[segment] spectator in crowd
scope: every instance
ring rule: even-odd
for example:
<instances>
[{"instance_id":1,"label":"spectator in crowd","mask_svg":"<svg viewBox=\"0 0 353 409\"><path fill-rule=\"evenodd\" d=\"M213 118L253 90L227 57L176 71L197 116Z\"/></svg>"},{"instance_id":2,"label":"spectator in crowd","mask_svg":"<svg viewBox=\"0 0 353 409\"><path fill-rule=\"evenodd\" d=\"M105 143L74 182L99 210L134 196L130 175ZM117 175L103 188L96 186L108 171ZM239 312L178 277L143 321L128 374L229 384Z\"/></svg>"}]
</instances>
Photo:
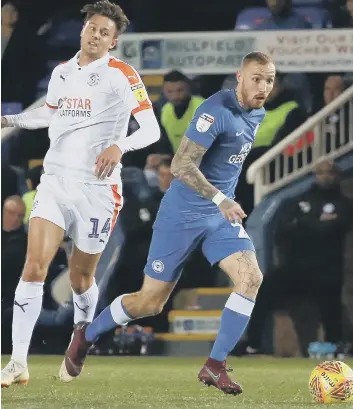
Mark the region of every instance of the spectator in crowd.
<instances>
[{"instance_id":1,"label":"spectator in crowd","mask_svg":"<svg viewBox=\"0 0 353 409\"><path fill-rule=\"evenodd\" d=\"M330 103L340 95L343 91L345 87L344 86L344 81L343 76L339 75L331 75L327 77L327 78L324 85L324 91L323 96L324 100L324 104L327 105Z\"/></svg>"},{"instance_id":2,"label":"spectator in crowd","mask_svg":"<svg viewBox=\"0 0 353 409\"><path fill-rule=\"evenodd\" d=\"M292 0L266 0L267 5L271 13L269 17L264 19L264 21L254 27L259 30L275 30L298 29L308 29L312 28L311 24L301 15L296 12L292 7Z\"/></svg>"},{"instance_id":3,"label":"spectator in crowd","mask_svg":"<svg viewBox=\"0 0 353 409\"><path fill-rule=\"evenodd\" d=\"M345 237L351 226L353 213L353 204L341 193L338 170L332 162L325 160L318 164L316 168L316 179L310 190L300 197L289 201L278 223L278 231L277 235L278 251L282 259L275 271L267 273L258 295L257 300L248 329L248 353L253 353L259 350L261 346L261 338L266 317L270 310L277 307L278 302L284 300L293 295L301 298L307 296L314 299L319 308L327 342L338 343L342 340L342 331L341 322L342 310L341 295L343 276L343 254Z\"/></svg>"},{"instance_id":4,"label":"spectator in crowd","mask_svg":"<svg viewBox=\"0 0 353 409\"><path fill-rule=\"evenodd\" d=\"M344 27L348 27L352 28L353 26L353 0L346 0L346 21L344 21Z\"/></svg>"},{"instance_id":5,"label":"spectator in crowd","mask_svg":"<svg viewBox=\"0 0 353 409\"><path fill-rule=\"evenodd\" d=\"M10 306L13 302L13 295L19 278L21 274L25 259L27 242L27 236L24 230L23 220L25 215L25 204L20 196L15 195L9 197L5 200L3 208L2 231L2 255L1 259L2 263L2 300L10 300Z\"/></svg>"},{"instance_id":6,"label":"spectator in crowd","mask_svg":"<svg viewBox=\"0 0 353 409\"><path fill-rule=\"evenodd\" d=\"M178 71L173 71L165 75L164 79L163 92L168 102L162 107L160 117L160 122L162 126L162 136L165 146L162 150L168 153L175 153L193 117L196 110L205 99L191 94L190 80L185 75Z\"/></svg>"},{"instance_id":7,"label":"spectator in crowd","mask_svg":"<svg viewBox=\"0 0 353 409\"><path fill-rule=\"evenodd\" d=\"M25 260L27 245L27 236L24 230L23 220L25 215L25 205L20 196L14 195L7 198L4 203L3 208L1 244L1 286L2 332L2 352L5 353L11 350L11 341L10 337L11 331L12 308L14 300L14 293L21 275Z\"/></svg>"},{"instance_id":8,"label":"spectator in crowd","mask_svg":"<svg viewBox=\"0 0 353 409\"><path fill-rule=\"evenodd\" d=\"M332 18L332 24L334 28L353 28L353 0L345 0L345 5L338 7L337 2L338 1L332 0L329 3L329 11Z\"/></svg>"},{"instance_id":9,"label":"spectator in crowd","mask_svg":"<svg viewBox=\"0 0 353 409\"><path fill-rule=\"evenodd\" d=\"M159 190L161 197L166 193L170 186L173 179L173 176L171 172L171 164L172 158L170 157L162 157L162 159L159 164L158 170L159 180Z\"/></svg>"},{"instance_id":10,"label":"spectator in crowd","mask_svg":"<svg viewBox=\"0 0 353 409\"><path fill-rule=\"evenodd\" d=\"M2 61L2 87L1 92L3 102L21 102L24 106L28 106L34 101L36 94L36 83L45 75L46 63L45 46L43 36L38 35L38 30L41 23L41 12L33 12L33 8L29 7L24 7L18 2L13 1L12 4L18 3L15 8L10 3L6 5L5 20L2 14L2 25L5 29L5 38L2 32L2 46L6 41L7 47L3 50Z\"/></svg>"},{"instance_id":11,"label":"spectator in crowd","mask_svg":"<svg viewBox=\"0 0 353 409\"><path fill-rule=\"evenodd\" d=\"M19 129L16 136L11 143L10 154L10 162L12 165L21 167L27 170L33 168L32 162L42 163L49 146L50 141L48 135L48 128L44 128L33 130L25 129Z\"/></svg>"},{"instance_id":12,"label":"spectator in crowd","mask_svg":"<svg viewBox=\"0 0 353 409\"><path fill-rule=\"evenodd\" d=\"M339 112L334 112L327 116L325 122L323 129L323 134L326 135L326 152L329 153L333 147L338 147L342 144L348 140L349 112L348 113L349 108L347 105L347 109L343 118L344 122L344 126L341 129L340 122L340 117ZM323 97L325 106L329 104L333 101L344 91L345 87L343 76L339 75L332 75L328 76L325 82L324 87ZM341 131L343 131L344 135L341 135Z\"/></svg>"},{"instance_id":13,"label":"spectator in crowd","mask_svg":"<svg viewBox=\"0 0 353 409\"><path fill-rule=\"evenodd\" d=\"M147 157L146 164L144 170L144 174L148 183L151 187L155 188L159 186L159 170L161 162L166 160L168 161L171 157L171 155L165 154L160 154L156 153L158 154L151 154Z\"/></svg>"},{"instance_id":14,"label":"spectator in crowd","mask_svg":"<svg viewBox=\"0 0 353 409\"><path fill-rule=\"evenodd\" d=\"M253 145L253 149L258 147L267 148L276 144L287 136L298 127L306 120L307 116L305 112L294 99L291 91L287 90L283 83L284 75L277 72L274 86L265 104L266 113L264 118L256 133L256 137Z\"/></svg>"},{"instance_id":15,"label":"spectator in crowd","mask_svg":"<svg viewBox=\"0 0 353 409\"><path fill-rule=\"evenodd\" d=\"M18 11L16 7L10 2L3 4L1 11L1 57L2 57L7 46L10 40L14 30L16 24L18 20Z\"/></svg>"},{"instance_id":16,"label":"spectator in crowd","mask_svg":"<svg viewBox=\"0 0 353 409\"><path fill-rule=\"evenodd\" d=\"M15 171L9 166L2 166L1 169L1 209L3 209L3 205L5 200L10 196L16 195L19 193L18 190L18 177Z\"/></svg>"}]
</instances>

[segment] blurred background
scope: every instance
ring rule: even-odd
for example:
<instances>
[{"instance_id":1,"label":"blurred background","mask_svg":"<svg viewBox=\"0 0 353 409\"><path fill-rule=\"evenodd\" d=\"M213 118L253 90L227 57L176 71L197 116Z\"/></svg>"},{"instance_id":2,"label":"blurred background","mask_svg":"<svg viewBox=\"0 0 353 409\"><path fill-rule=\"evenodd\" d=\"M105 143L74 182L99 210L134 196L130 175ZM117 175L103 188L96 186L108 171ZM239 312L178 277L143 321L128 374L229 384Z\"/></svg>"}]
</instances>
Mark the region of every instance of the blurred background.
<instances>
[{"instance_id":1,"label":"blurred background","mask_svg":"<svg viewBox=\"0 0 353 409\"><path fill-rule=\"evenodd\" d=\"M177 0L117 0L131 21L128 32L122 36L113 55L131 64L141 73L160 123L162 135L160 141L145 149L124 155L122 174L125 204L97 270L97 281L101 291L97 314L118 295L135 291L141 286L154 220L161 200L172 180L170 168L172 158L194 112L204 99L223 88L235 88L235 73L243 56L250 51L259 50L271 54L279 70L273 90L265 106L267 114L258 131L253 148L244 165L235 197L247 214L246 228L254 242L265 277L253 315L244 338L232 353L239 355L272 354L277 356L344 357L353 353L353 53L352 47L353 0ZM51 71L58 63L70 59L78 50L82 24L80 9L88 0L51 2L44 0L2 1L1 20L1 79L2 115L15 113L43 105ZM222 310L231 290L229 280L216 268L211 268L198 248L187 262L182 277L162 315L137 321L133 326L107 334L90 353L98 354L208 355L217 331ZM28 218L42 171L42 162L49 145L46 129L32 131L11 129L2 131L2 198L1 288L2 318L2 353L10 353L13 296L26 256ZM46 284L43 308L34 335L30 352L44 354L63 353L72 331L73 313L68 267L71 248L70 238L66 238L52 263ZM128 133L133 133L138 127L132 116Z\"/></svg>"}]
</instances>

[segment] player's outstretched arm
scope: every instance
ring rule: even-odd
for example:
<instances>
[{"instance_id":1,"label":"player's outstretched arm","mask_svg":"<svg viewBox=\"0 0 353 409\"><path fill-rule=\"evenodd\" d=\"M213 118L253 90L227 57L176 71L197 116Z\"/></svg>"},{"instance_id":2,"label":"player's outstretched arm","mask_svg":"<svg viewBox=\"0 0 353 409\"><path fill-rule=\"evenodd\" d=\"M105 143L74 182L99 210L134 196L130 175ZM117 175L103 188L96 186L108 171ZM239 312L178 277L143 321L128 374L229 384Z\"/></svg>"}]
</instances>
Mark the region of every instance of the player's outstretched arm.
<instances>
[{"instance_id":1,"label":"player's outstretched arm","mask_svg":"<svg viewBox=\"0 0 353 409\"><path fill-rule=\"evenodd\" d=\"M8 115L1 117L1 128L10 127L17 127L27 129L34 129L45 128L49 126L52 117L56 110L46 105L17 115Z\"/></svg>"},{"instance_id":2,"label":"player's outstretched arm","mask_svg":"<svg viewBox=\"0 0 353 409\"><path fill-rule=\"evenodd\" d=\"M194 190L200 195L206 199L211 200L218 206L225 218L231 222L240 222L246 215L238 203L228 198L208 181L200 170L199 166L204 155L207 149L199 144L184 136L178 149L173 159L171 168L172 174Z\"/></svg>"}]
</instances>

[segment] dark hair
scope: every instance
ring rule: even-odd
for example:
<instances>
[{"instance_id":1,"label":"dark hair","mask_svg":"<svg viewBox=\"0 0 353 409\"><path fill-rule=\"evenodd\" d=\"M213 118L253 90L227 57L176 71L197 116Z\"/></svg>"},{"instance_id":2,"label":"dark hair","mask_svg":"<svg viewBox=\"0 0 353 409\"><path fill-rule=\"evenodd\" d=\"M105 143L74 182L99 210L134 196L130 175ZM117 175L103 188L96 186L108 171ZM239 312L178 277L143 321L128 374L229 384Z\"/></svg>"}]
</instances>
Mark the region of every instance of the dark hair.
<instances>
[{"instance_id":1,"label":"dark hair","mask_svg":"<svg viewBox=\"0 0 353 409\"><path fill-rule=\"evenodd\" d=\"M165 75L164 78L164 82L177 82L182 81L187 83L188 85L190 82L190 81L188 77L179 71L175 70L173 70Z\"/></svg>"},{"instance_id":2,"label":"dark hair","mask_svg":"<svg viewBox=\"0 0 353 409\"><path fill-rule=\"evenodd\" d=\"M108 0L101 0L95 3L86 5L81 9L81 13L85 14L85 20L84 18L85 23L94 15L98 15L106 17L110 19L115 23L117 30L117 36L125 31L129 22L127 17L119 5L112 3Z\"/></svg>"},{"instance_id":3,"label":"dark hair","mask_svg":"<svg viewBox=\"0 0 353 409\"><path fill-rule=\"evenodd\" d=\"M250 53L249 53L243 58L242 63L242 67L248 63L251 62L256 62L264 65L269 63L273 63L273 61L271 57L266 54L259 51L255 51Z\"/></svg>"}]
</instances>

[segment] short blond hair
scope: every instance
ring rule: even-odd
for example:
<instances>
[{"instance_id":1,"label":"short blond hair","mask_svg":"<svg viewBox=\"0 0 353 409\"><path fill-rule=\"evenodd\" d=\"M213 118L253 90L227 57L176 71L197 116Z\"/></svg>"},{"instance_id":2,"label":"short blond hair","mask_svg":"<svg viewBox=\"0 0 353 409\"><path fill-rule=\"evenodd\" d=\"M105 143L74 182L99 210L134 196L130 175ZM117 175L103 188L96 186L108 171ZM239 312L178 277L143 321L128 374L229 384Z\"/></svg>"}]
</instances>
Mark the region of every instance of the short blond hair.
<instances>
[{"instance_id":1,"label":"short blond hair","mask_svg":"<svg viewBox=\"0 0 353 409\"><path fill-rule=\"evenodd\" d=\"M272 58L268 55L259 51L253 51L244 56L242 60L241 66L243 67L249 63L252 62L256 62L263 65L271 63L274 64Z\"/></svg>"}]
</instances>

